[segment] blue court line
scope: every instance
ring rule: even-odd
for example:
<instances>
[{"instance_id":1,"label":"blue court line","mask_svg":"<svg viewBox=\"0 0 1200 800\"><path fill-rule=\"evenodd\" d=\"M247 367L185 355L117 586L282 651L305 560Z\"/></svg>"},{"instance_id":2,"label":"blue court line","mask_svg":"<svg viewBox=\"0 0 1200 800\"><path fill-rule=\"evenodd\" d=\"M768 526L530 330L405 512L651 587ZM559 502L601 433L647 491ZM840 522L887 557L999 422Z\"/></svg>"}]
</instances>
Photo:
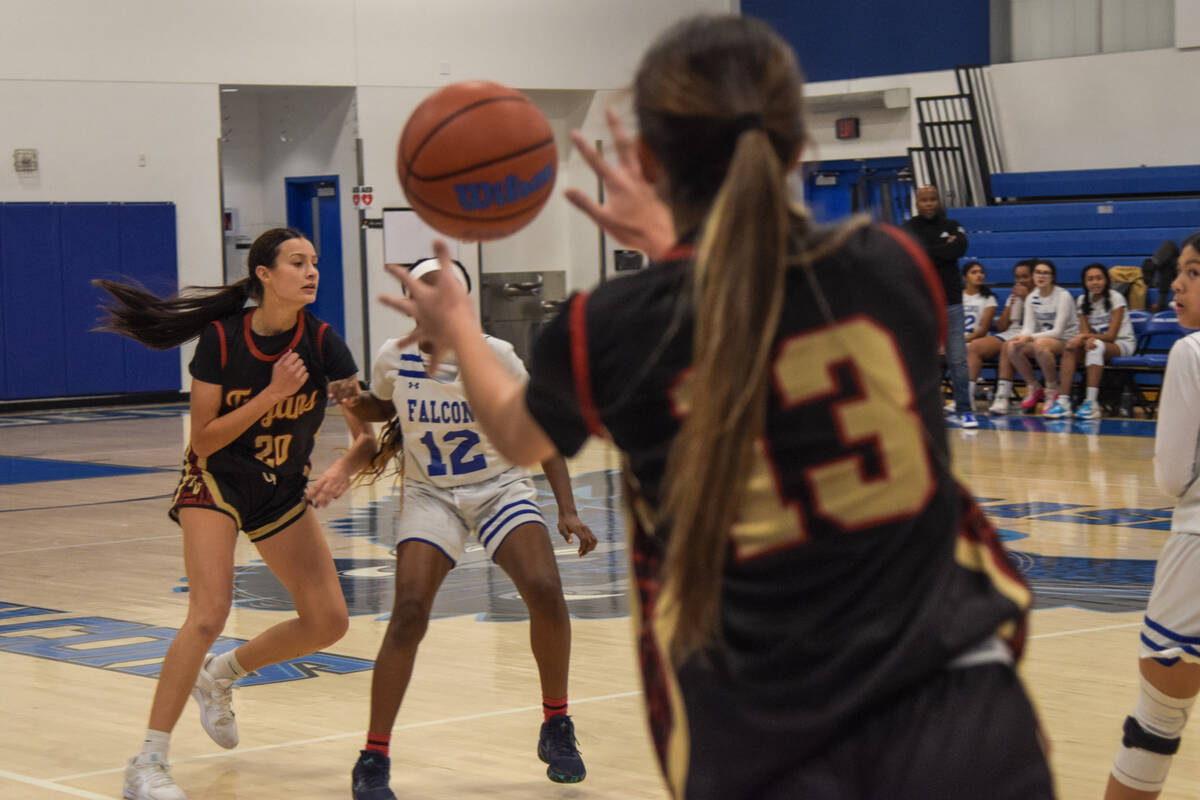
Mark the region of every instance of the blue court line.
<instances>
[{"instance_id":1,"label":"blue court line","mask_svg":"<svg viewBox=\"0 0 1200 800\"><path fill-rule=\"evenodd\" d=\"M0 456L0 485L105 477L162 472L167 471L161 469L81 462L64 461L8 456Z\"/></svg>"},{"instance_id":2,"label":"blue court line","mask_svg":"<svg viewBox=\"0 0 1200 800\"><path fill-rule=\"evenodd\" d=\"M1094 435L1115 435L1154 438L1156 430L1156 421L1149 420L1111 419L1089 420L1067 419L1045 419L1039 416L1023 416L1019 415L993 416L985 414L975 414L980 430L1016 431L1039 433L1060 433ZM956 416L946 416L946 425L951 428L962 428Z\"/></svg>"}]
</instances>

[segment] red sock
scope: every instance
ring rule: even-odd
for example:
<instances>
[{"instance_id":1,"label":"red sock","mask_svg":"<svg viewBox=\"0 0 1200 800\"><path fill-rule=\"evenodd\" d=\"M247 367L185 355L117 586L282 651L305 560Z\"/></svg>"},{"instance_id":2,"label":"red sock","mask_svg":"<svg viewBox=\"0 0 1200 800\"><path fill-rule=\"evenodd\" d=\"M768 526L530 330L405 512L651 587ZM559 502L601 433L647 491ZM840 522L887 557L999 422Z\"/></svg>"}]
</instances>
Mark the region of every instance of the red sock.
<instances>
[{"instance_id":1,"label":"red sock","mask_svg":"<svg viewBox=\"0 0 1200 800\"><path fill-rule=\"evenodd\" d=\"M562 698L551 698L543 697L543 704L544 721L549 721L552 717L567 714L568 702L568 698L565 694Z\"/></svg>"},{"instance_id":2,"label":"red sock","mask_svg":"<svg viewBox=\"0 0 1200 800\"><path fill-rule=\"evenodd\" d=\"M389 756L391 733L385 735L368 733L366 745L364 749L368 751L375 751L380 753L385 756Z\"/></svg>"}]
</instances>

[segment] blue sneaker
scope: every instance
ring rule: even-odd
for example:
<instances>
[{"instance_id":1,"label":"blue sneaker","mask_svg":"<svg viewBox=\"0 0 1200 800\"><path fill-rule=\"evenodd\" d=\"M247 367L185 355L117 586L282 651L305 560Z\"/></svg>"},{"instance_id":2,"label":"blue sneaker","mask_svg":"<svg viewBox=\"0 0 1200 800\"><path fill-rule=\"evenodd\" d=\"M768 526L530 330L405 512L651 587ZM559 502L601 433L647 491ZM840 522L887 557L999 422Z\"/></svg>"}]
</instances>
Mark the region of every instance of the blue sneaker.
<instances>
[{"instance_id":1,"label":"blue sneaker","mask_svg":"<svg viewBox=\"0 0 1200 800\"><path fill-rule=\"evenodd\" d=\"M1075 411L1075 417L1079 419L1085 419L1089 420L1102 418L1101 410L1091 401L1086 401Z\"/></svg>"},{"instance_id":2,"label":"blue sneaker","mask_svg":"<svg viewBox=\"0 0 1200 800\"><path fill-rule=\"evenodd\" d=\"M1042 414L1043 417L1049 419L1059 419L1070 416L1070 402L1059 396L1050 407L1045 409Z\"/></svg>"},{"instance_id":3,"label":"blue sneaker","mask_svg":"<svg viewBox=\"0 0 1200 800\"><path fill-rule=\"evenodd\" d=\"M559 783L579 783L586 777L586 770L578 750L572 721L568 715L557 715L542 724L538 748L538 755L541 760L548 764L547 775L550 780Z\"/></svg>"},{"instance_id":4,"label":"blue sneaker","mask_svg":"<svg viewBox=\"0 0 1200 800\"><path fill-rule=\"evenodd\" d=\"M390 774L390 758L377 751L369 750L361 750L359 758L352 771L352 800L398 800L389 786Z\"/></svg>"},{"instance_id":5,"label":"blue sneaker","mask_svg":"<svg viewBox=\"0 0 1200 800\"><path fill-rule=\"evenodd\" d=\"M973 413L958 414L959 427L965 429L974 429L979 427L979 423Z\"/></svg>"}]
</instances>

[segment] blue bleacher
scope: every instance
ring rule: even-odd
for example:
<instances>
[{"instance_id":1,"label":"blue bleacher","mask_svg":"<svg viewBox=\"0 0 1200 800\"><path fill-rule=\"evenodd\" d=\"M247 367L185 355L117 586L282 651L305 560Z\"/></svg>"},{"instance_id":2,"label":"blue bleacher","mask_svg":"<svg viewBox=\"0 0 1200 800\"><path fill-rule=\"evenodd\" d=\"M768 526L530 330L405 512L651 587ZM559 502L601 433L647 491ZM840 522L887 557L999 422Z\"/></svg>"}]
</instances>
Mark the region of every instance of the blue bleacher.
<instances>
[{"instance_id":1,"label":"blue bleacher","mask_svg":"<svg viewBox=\"0 0 1200 800\"><path fill-rule=\"evenodd\" d=\"M1186 193L1200 194L1200 165L1124 168L993 174L991 178L992 193L996 197L1012 198L1087 197L1106 197L1126 195L1156 195Z\"/></svg>"},{"instance_id":2,"label":"blue bleacher","mask_svg":"<svg viewBox=\"0 0 1200 800\"><path fill-rule=\"evenodd\" d=\"M1174 228L1189 228L1193 231L1200 227L1200 198L1184 199L1045 203L956 208L949 214L968 230L997 232L1012 231L1068 230L1169 227Z\"/></svg>"}]
</instances>

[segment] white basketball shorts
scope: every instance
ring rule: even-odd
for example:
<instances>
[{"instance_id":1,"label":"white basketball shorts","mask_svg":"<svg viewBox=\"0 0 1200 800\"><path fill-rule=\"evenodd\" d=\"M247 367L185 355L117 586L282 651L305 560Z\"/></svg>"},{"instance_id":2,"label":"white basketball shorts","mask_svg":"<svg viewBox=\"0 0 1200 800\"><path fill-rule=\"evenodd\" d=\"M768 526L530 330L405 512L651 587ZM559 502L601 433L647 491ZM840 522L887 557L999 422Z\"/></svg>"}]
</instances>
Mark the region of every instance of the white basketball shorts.
<instances>
[{"instance_id":1,"label":"white basketball shorts","mask_svg":"<svg viewBox=\"0 0 1200 800\"><path fill-rule=\"evenodd\" d=\"M474 534L492 559L505 538L520 525L533 522L546 526L546 521L536 502L536 489L528 472L515 469L477 483L445 488L410 479L405 481L403 507L397 522L396 544L414 540L426 542L438 548L454 564L461 558L469 537Z\"/></svg>"}]
</instances>

